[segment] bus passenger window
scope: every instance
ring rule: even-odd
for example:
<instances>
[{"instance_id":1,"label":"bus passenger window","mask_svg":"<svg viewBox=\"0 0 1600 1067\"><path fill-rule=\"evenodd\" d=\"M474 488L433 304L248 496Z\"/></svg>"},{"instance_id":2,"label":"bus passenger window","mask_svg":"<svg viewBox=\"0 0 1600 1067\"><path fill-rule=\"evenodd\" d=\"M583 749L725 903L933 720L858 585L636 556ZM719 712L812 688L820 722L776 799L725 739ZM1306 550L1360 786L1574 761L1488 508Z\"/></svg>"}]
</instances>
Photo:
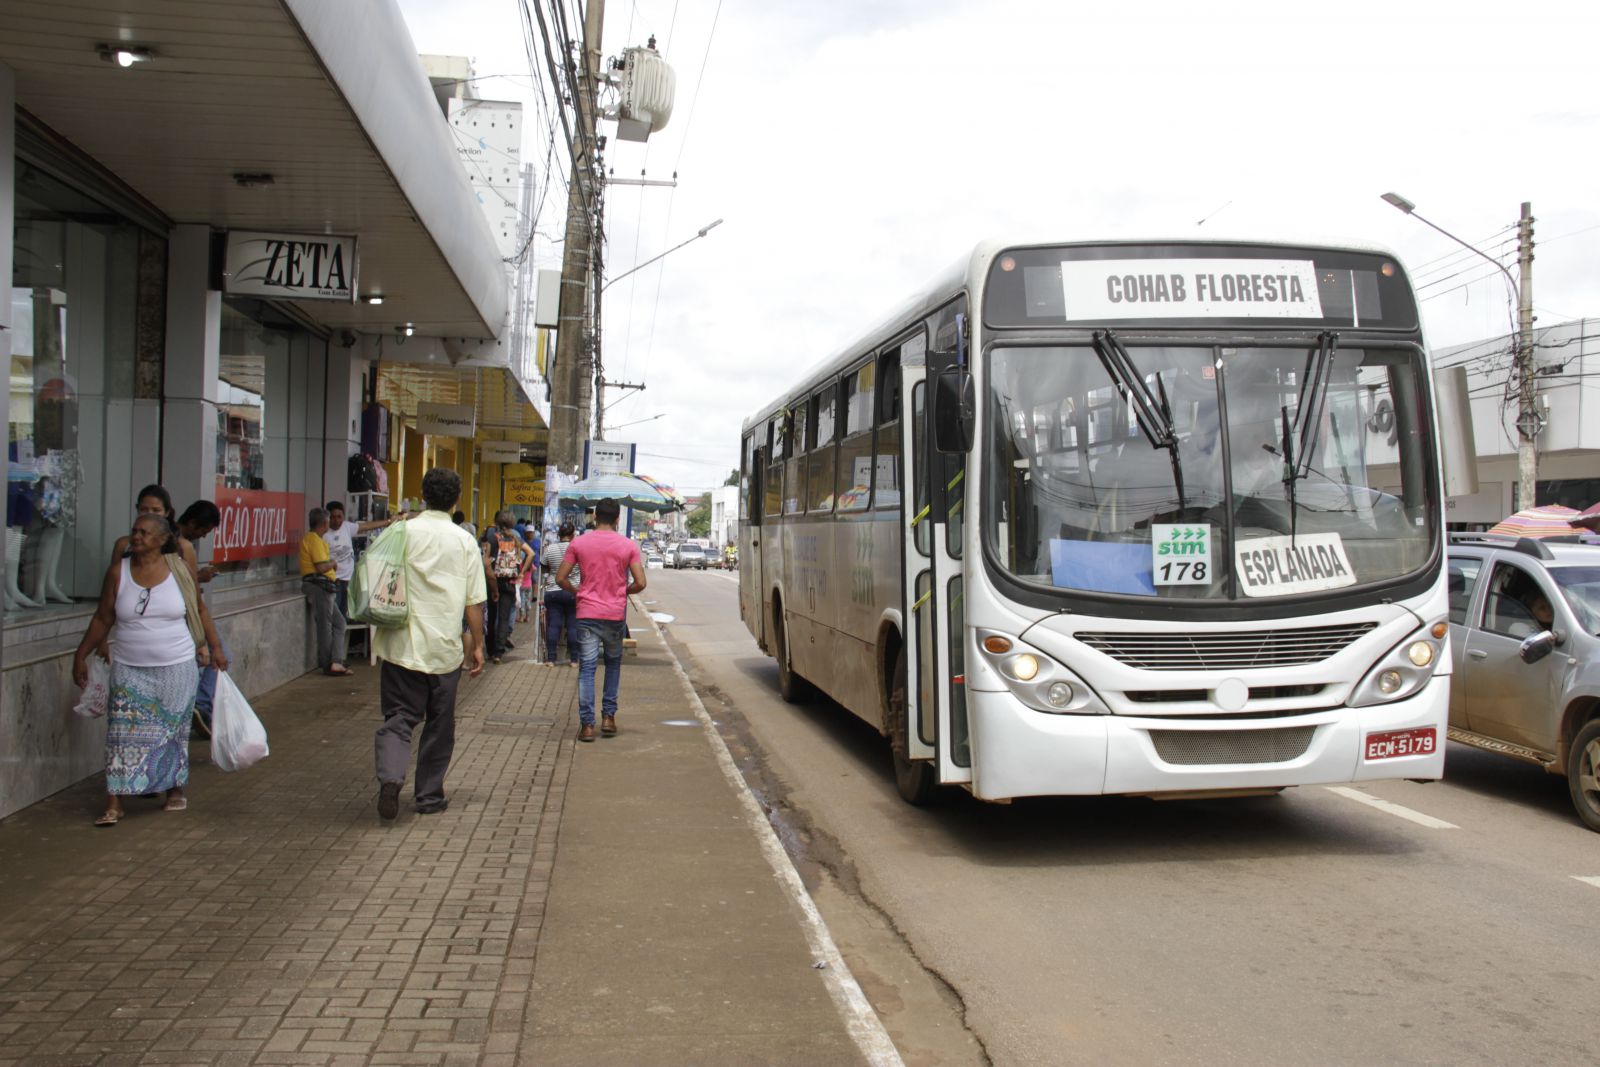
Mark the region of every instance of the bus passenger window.
<instances>
[{"instance_id":1,"label":"bus passenger window","mask_svg":"<svg viewBox=\"0 0 1600 1067\"><path fill-rule=\"evenodd\" d=\"M864 510L870 504L873 436L872 402L874 397L875 365L870 361L845 375L841 383L843 395L843 438L839 446L836 480L836 507L839 512Z\"/></svg>"},{"instance_id":2,"label":"bus passenger window","mask_svg":"<svg viewBox=\"0 0 1600 1067\"><path fill-rule=\"evenodd\" d=\"M811 406L814 445L807 459L808 510L815 512L831 512L834 506L835 456L838 450L834 440L838 391L837 383L831 383L812 397Z\"/></svg>"},{"instance_id":3,"label":"bus passenger window","mask_svg":"<svg viewBox=\"0 0 1600 1067\"><path fill-rule=\"evenodd\" d=\"M770 458L765 477L763 511L766 516L777 516L781 514L782 496L782 458L783 452L782 429L782 416L778 415L769 423L767 429L770 433Z\"/></svg>"},{"instance_id":4,"label":"bus passenger window","mask_svg":"<svg viewBox=\"0 0 1600 1067\"><path fill-rule=\"evenodd\" d=\"M790 446L784 468L783 497L783 515L789 515L803 511L805 499L805 469L803 452L807 444L807 404L803 401L794 408L788 421Z\"/></svg>"},{"instance_id":5,"label":"bus passenger window","mask_svg":"<svg viewBox=\"0 0 1600 1067\"><path fill-rule=\"evenodd\" d=\"M898 508L901 502L900 481L900 428L899 421L901 376L898 348L880 358L877 412L878 424L874 457L874 507Z\"/></svg>"}]
</instances>

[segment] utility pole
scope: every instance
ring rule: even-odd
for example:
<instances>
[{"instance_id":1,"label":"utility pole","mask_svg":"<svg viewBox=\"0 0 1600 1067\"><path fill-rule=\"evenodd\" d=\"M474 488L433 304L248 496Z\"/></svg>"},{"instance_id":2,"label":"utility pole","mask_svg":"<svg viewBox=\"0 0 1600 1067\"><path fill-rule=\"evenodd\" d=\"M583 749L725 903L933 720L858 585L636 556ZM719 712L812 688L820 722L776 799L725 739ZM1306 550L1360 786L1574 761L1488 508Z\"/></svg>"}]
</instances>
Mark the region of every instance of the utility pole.
<instances>
[{"instance_id":1,"label":"utility pole","mask_svg":"<svg viewBox=\"0 0 1600 1067\"><path fill-rule=\"evenodd\" d=\"M1538 407L1536 372L1534 356L1532 277L1533 245L1533 220L1530 202L1522 202L1518 227L1519 245L1519 314L1515 364L1518 377L1518 411L1517 426L1519 434L1517 507L1521 509L1536 506L1538 454L1537 437L1544 427L1545 419Z\"/></svg>"},{"instance_id":2,"label":"utility pole","mask_svg":"<svg viewBox=\"0 0 1600 1067\"><path fill-rule=\"evenodd\" d=\"M551 373L551 425L549 463L568 473L578 469L593 393L591 336L598 311L598 289L593 280L597 276L602 213L602 175L597 134L597 83L600 75L604 0L589 0L585 14L584 37L578 68L573 71L576 129L571 131L570 149L572 162L555 361Z\"/></svg>"}]
</instances>

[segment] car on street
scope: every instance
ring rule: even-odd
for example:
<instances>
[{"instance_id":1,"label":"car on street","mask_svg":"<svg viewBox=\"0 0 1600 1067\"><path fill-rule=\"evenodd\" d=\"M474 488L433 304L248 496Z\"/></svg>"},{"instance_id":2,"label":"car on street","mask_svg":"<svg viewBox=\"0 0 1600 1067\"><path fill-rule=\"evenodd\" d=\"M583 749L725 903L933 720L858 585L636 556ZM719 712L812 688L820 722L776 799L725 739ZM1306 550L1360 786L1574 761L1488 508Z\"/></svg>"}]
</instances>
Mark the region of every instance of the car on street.
<instances>
[{"instance_id":1,"label":"car on street","mask_svg":"<svg viewBox=\"0 0 1600 1067\"><path fill-rule=\"evenodd\" d=\"M687 543L679 546L676 556L677 561L676 566L680 569L706 569L707 561L705 550L697 545Z\"/></svg>"},{"instance_id":2,"label":"car on street","mask_svg":"<svg viewBox=\"0 0 1600 1067\"><path fill-rule=\"evenodd\" d=\"M1567 778L1573 806L1587 827L1600 833L1600 545L1452 534L1447 554L1450 643L1454 675L1450 695L1450 739L1538 765Z\"/></svg>"},{"instance_id":3,"label":"car on street","mask_svg":"<svg viewBox=\"0 0 1600 1067\"><path fill-rule=\"evenodd\" d=\"M665 559L659 552L653 551L649 551L644 554L644 565L646 569L665 569Z\"/></svg>"}]
</instances>

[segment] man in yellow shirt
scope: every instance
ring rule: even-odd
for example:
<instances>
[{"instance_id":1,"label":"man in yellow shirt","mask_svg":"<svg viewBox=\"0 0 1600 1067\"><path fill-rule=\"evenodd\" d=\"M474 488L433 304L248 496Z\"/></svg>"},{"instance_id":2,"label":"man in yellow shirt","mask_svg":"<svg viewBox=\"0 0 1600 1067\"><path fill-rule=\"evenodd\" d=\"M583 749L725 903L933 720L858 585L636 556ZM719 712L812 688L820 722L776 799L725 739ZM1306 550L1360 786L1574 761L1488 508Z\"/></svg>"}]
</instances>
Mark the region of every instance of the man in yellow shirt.
<instances>
[{"instance_id":1,"label":"man in yellow shirt","mask_svg":"<svg viewBox=\"0 0 1600 1067\"><path fill-rule=\"evenodd\" d=\"M439 467L426 472L421 487L426 511L404 524L405 548L404 580L408 619L404 626L376 628L373 647L381 660L380 707L385 720L375 737L375 761L380 788L377 806L380 817L387 820L397 817L399 795L410 762L412 732L420 725L424 726L418 746L414 798L418 814L442 813L448 805L443 783L453 753L455 700L464 660L474 678L484 670L484 603L487 597L484 563L473 537L451 521L451 513L462 491L459 474ZM468 631L464 647L461 621L465 615Z\"/></svg>"},{"instance_id":2,"label":"man in yellow shirt","mask_svg":"<svg viewBox=\"0 0 1600 1067\"><path fill-rule=\"evenodd\" d=\"M343 676L352 674L345 665L346 622L336 603L335 565L322 534L330 526L326 509L315 507L308 512L308 531L300 542L299 565L304 595L311 606L317 641L318 666L326 675Z\"/></svg>"}]
</instances>

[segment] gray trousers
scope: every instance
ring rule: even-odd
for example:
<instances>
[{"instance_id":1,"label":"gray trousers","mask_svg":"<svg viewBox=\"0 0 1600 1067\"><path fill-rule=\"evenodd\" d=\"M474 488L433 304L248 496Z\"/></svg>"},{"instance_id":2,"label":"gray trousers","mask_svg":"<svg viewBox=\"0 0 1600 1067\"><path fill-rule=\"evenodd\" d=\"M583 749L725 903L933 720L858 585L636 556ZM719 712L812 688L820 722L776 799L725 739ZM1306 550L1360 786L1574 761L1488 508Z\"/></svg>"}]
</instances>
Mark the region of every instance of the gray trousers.
<instances>
[{"instance_id":1,"label":"gray trousers","mask_svg":"<svg viewBox=\"0 0 1600 1067\"><path fill-rule=\"evenodd\" d=\"M338 609L335 592L323 589L315 583L302 581L302 588L306 599L312 608L314 626L317 638L317 661L320 669L327 671L334 662L344 663L346 649L346 620L342 612Z\"/></svg>"},{"instance_id":2,"label":"gray trousers","mask_svg":"<svg viewBox=\"0 0 1600 1067\"><path fill-rule=\"evenodd\" d=\"M455 704L461 669L445 674L425 674L384 660L380 668L380 708L385 720L375 735L375 759L378 781L403 783L410 762L412 733L419 724L424 724L418 748L414 796L419 808L444 802L444 780L453 753Z\"/></svg>"}]
</instances>

